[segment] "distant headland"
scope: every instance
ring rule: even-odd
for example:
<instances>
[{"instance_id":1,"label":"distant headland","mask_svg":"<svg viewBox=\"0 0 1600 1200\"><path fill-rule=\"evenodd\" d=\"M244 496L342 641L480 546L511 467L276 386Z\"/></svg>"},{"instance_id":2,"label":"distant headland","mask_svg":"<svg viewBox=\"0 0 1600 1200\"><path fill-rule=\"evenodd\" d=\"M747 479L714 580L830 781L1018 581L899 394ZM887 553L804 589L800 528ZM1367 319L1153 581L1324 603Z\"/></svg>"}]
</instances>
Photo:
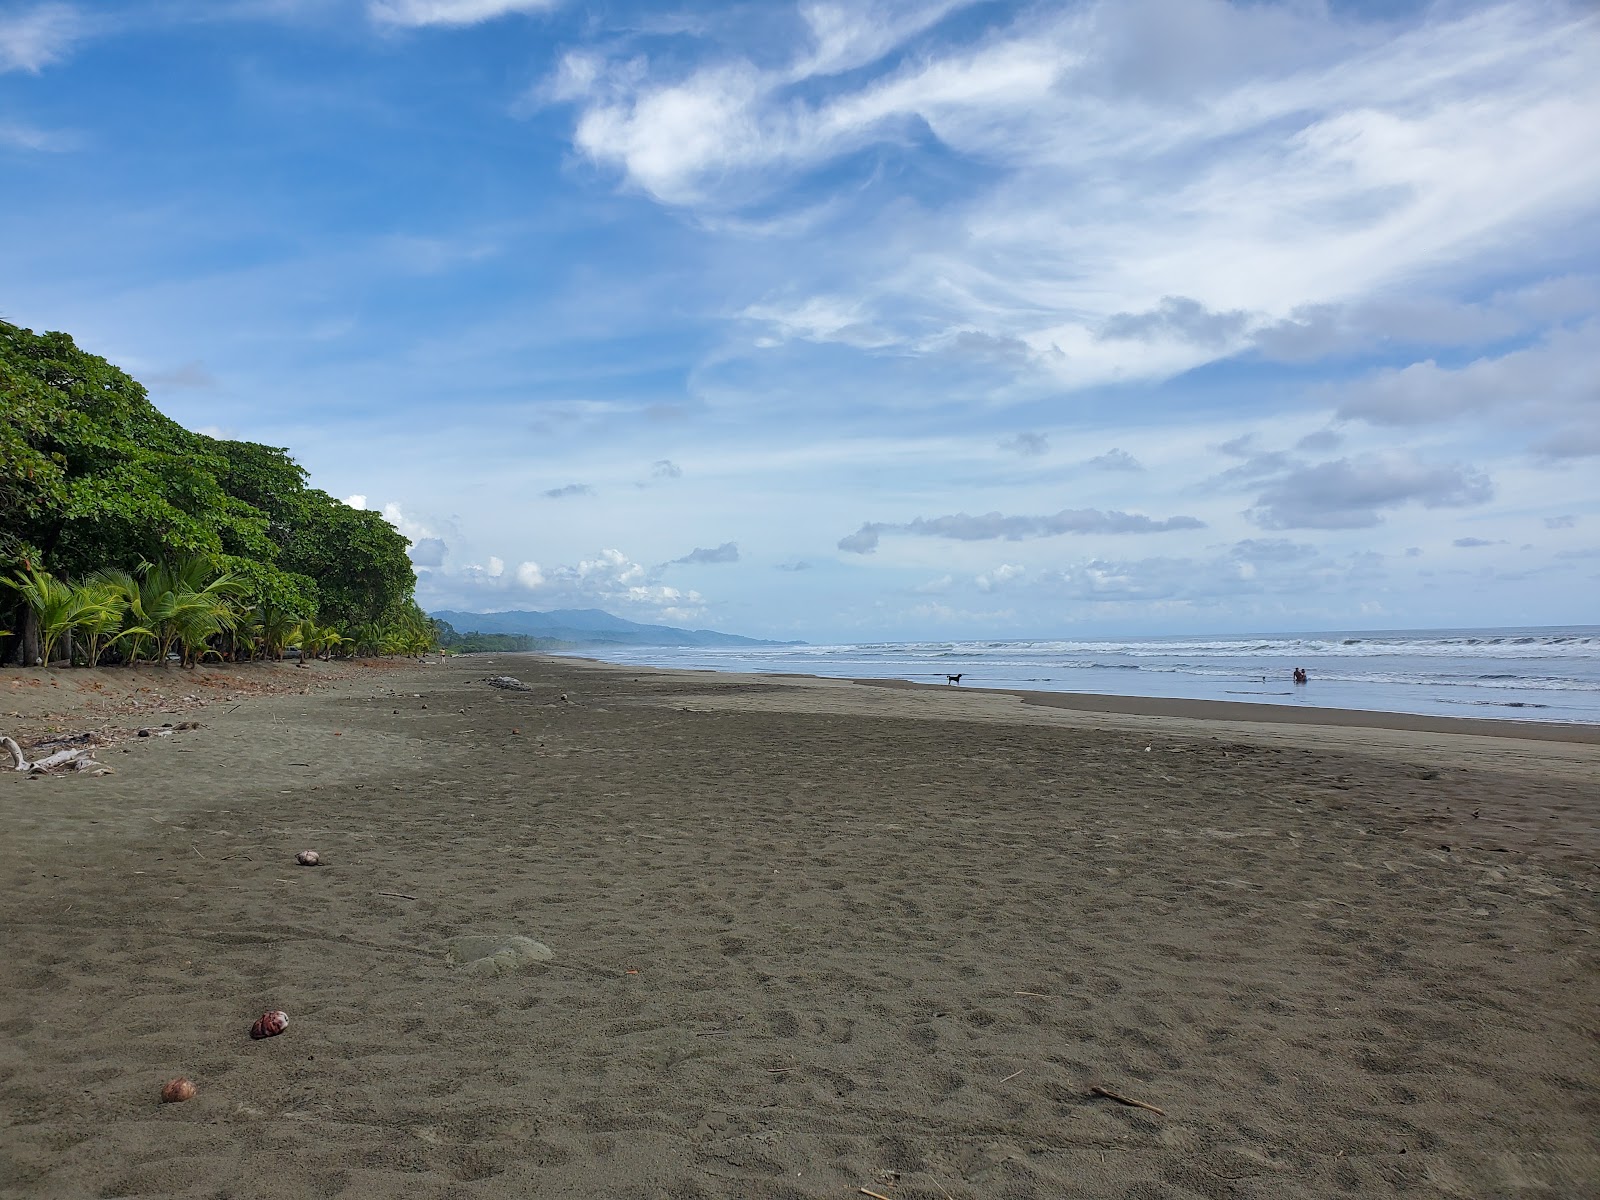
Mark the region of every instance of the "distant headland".
<instances>
[{"instance_id":1,"label":"distant headland","mask_svg":"<svg viewBox=\"0 0 1600 1200\"><path fill-rule=\"evenodd\" d=\"M590 646L716 647L801 645L805 643L767 640L703 629L692 630L630 621L596 609L546 611L513 611L489 613L438 611L429 614L437 621L445 623L449 630L440 632L442 644L463 649L563 649ZM528 645L507 646L502 638L527 639ZM480 647L474 643L474 635L486 642Z\"/></svg>"}]
</instances>

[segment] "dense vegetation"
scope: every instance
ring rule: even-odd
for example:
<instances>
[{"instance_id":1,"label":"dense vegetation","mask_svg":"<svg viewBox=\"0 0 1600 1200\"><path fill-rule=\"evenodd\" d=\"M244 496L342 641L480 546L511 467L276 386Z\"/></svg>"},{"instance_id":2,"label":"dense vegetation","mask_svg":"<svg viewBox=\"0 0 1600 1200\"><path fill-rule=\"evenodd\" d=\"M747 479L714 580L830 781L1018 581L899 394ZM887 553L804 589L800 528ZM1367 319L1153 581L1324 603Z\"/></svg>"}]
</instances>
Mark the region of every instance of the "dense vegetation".
<instances>
[{"instance_id":1,"label":"dense vegetation","mask_svg":"<svg viewBox=\"0 0 1600 1200\"><path fill-rule=\"evenodd\" d=\"M433 645L436 631L414 601L415 574L407 554L408 542L377 513L357 510L306 484L306 474L284 449L194 434L158 412L134 378L58 333L38 334L0 320L0 585L0 656L20 664L57 656L84 663L146 659L279 656L292 645L308 653L416 653Z\"/></svg>"},{"instance_id":2,"label":"dense vegetation","mask_svg":"<svg viewBox=\"0 0 1600 1200\"><path fill-rule=\"evenodd\" d=\"M517 634L485 633L475 632L459 633L449 622L433 617L432 623L436 632L438 645L447 652L458 654L493 652L501 653L553 651L575 648L576 643L556 639Z\"/></svg>"}]
</instances>

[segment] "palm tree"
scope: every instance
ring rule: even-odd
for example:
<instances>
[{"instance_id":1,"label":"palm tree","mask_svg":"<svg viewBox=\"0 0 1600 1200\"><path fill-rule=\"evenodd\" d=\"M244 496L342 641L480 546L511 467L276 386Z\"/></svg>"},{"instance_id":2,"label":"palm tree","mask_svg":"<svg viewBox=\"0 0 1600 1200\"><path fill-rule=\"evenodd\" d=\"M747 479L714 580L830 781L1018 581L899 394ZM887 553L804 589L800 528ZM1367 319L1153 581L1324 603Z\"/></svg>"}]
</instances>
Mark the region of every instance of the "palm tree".
<instances>
[{"instance_id":1,"label":"palm tree","mask_svg":"<svg viewBox=\"0 0 1600 1200\"><path fill-rule=\"evenodd\" d=\"M128 644L127 657L129 662L136 662L154 638L144 606L144 594L139 581L128 571L118 568L102 568L89 575L87 582L98 585L115 594L123 602L125 625L118 637L112 639L106 648L126 639Z\"/></svg>"},{"instance_id":2,"label":"palm tree","mask_svg":"<svg viewBox=\"0 0 1600 1200\"><path fill-rule=\"evenodd\" d=\"M193 556L170 563L141 563L139 570L140 608L157 641L159 656L164 663L177 643L183 645L185 663L204 654L208 639L235 626L238 618L231 601L247 591L247 582L228 572L218 573L212 560L204 556Z\"/></svg>"},{"instance_id":3,"label":"palm tree","mask_svg":"<svg viewBox=\"0 0 1600 1200\"><path fill-rule=\"evenodd\" d=\"M126 593L116 582L92 576L76 589L80 598L77 618L72 628L79 634L87 666L96 667L107 645L128 636L146 633L141 627L125 628L124 621L129 605Z\"/></svg>"},{"instance_id":4,"label":"palm tree","mask_svg":"<svg viewBox=\"0 0 1600 1200\"><path fill-rule=\"evenodd\" d=\"M292 641L300 623L300 618L274 605L264 602L257 605L253 627L256 642L262 655L277 660L281 660L284 648Z\"/></svg>"},{"instance_id":5,"label":"palm tree","mask_svg":"<svg viewBox=\"0 0 1600 1200\"><path fill-rule=\"evenodd\" d=\"M1 581L19 592L25 603L36 612L40 630L42 661L48 665L57 641L71 630L80 611L81 599L72 586L41 569L29 565L12 579Z\"/></svg>"}]
</instances>

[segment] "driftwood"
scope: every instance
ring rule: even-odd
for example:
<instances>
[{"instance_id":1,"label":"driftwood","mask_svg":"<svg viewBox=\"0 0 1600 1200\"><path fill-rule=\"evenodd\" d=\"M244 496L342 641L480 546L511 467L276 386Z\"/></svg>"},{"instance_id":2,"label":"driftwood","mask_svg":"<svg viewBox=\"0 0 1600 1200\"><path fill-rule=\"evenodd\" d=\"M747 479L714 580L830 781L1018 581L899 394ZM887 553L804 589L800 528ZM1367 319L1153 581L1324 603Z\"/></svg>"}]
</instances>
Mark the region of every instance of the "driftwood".
<instances>
[{"instance_id":1,"label":"driftwood","mask_svg":"<svg viewBox=\"0 0 1600 1200\"><path fill-rule=\"evenodd\" d=\"M1142 1109L1162 1116L1166 1115L1163 1109L1143 1101L1125 1096L1100 1086L1092 1086L1090 1090L1092 1094L1109 1099L1126 1106Z\"/></svg>"},{"instance_id":2,"label":"driftwood","mask_svg":"<svg viewBox=\"0 0 1600 1200\"><path fill-rule=\"evenodd\" d=\"M531 686L516 678L509 676L496 676L484 680L491 686L502 690L525 691L532 691Z\"/></svg>"},{"instance_id":3,"label":"driftwood","mask_svg":"<svg viewBox=\"0 0 1600 1200\"><path fill-rule=\"evenodd\" d=\"M64 749L30 762L25 756L18 743L9 737L0 737L0 747L10 755L15 771L36 775L67 771L87 771L97 775L111 773L112 769L94 759L92 749Z\"/></svg>"}]
</instances>

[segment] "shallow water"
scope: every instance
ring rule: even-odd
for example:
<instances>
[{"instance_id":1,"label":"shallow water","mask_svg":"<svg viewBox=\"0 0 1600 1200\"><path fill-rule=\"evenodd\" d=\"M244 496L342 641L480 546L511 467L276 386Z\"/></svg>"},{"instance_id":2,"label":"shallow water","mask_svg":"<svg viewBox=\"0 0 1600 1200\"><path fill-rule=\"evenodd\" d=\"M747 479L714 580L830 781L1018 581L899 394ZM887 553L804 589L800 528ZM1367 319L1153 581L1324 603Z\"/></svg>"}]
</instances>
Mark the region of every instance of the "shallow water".
<instances>
[{"instance_id":1,"label":"shallow water","mask_svg":"<svg viewBox=\"0 0 1600 1200\"><path fill-rule=\"evenodd\" d=\"M616 663L743 672L791 672L843 678L895 678L938 683L959 672L962 685L1071 693L1249 702L1387 712L1600 724L1600 626L1420 631L1361 631L1205 637L940 641L736 648L587 648L579 653ZM1307 685L1294 686L1291 672L1298 666L1310 673Z\"/></svg>"}]
</instances>

